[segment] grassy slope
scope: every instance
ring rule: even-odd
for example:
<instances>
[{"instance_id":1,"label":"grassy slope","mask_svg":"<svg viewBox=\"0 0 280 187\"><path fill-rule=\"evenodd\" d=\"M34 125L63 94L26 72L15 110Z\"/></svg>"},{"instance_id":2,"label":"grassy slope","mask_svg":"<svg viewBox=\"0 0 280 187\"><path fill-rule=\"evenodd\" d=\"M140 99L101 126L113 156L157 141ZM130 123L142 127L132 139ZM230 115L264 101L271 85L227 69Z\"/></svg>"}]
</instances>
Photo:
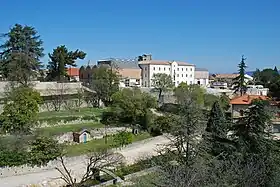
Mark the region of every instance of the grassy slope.
<instances>
[{"instance_id":1,"label":"grassy slope","mask_svg":"<svg viewBox=\"0 0 280 187\"><path fill-rule=\"evenodd\" d=\"M104 125L100 123L96 122L89 122L87 123L78 124L60 125L62 126L46 127L37 129L37 131L40 135L49 136L53 136L58 135L69 132L76 132L80 131L84 129L88 129L88 130L96 128L100 128L104 127Z\"/></svg>"},{"instance_id":2,"label":"grassy slope","mask_svg":"<svg viewBox=\"0 0 280 187\"><path fill-rule=\"evenodd\" d=\"M105 139L99 139L90 141L86 143L83 143L74 145L70 145L66 147L66 154L69 156L75 156L85 154L91 152L92 152L97 149L105 148L109 148L113 143L113 139L112 137L108 137L108 141L106 145L105 143ZM147 133L143 133L135 136L133 134L133 138L132 141L134 142L146 139L152 137Z\"/></svg>"}]
</instances>

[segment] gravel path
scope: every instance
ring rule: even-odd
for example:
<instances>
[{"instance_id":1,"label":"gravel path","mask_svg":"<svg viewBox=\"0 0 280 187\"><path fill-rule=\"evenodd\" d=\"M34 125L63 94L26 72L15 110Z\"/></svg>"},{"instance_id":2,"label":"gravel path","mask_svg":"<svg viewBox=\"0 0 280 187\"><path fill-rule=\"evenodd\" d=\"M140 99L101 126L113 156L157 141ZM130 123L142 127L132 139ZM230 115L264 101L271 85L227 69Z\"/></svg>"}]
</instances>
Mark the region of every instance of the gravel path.
<instances>
[{"instance_id":1,"label":"gravel path","mask_svg":"<svg viewBox=\"0 0 280 187\"><path fill-rule=\"evenodd\" d=\"M53 187L51 186L58 187L58 183L46 183L58 178L59 174L55 169L48 169L38 172L32 173L15 176L12 176L0 178L0 187L25 187L32 184L42 184L39 186ZM169 143L169 139L163 136L159 136L152 138L148 139L138 142L136 142L121 150L117 151L123 155L126 159L129 164L133 163L139 159L144 158L142 157L154 155L158 152L156 152L160 145ZM78 176L82 174L85 169L85 161L84 157L77 157L76 159L72 159L66 163L74 174Z\"/></svg>"}]
</instances>

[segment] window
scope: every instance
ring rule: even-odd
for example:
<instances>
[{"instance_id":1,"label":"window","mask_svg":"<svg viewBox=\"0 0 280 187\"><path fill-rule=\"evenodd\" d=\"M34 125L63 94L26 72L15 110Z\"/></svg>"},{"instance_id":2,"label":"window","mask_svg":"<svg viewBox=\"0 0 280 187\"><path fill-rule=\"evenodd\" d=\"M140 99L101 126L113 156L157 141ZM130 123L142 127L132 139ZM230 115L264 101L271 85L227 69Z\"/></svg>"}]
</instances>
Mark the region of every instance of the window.
<instances>
[{"instance_id":1,"label":"window","mask_svg":"<svg viewBox=\"0 0 280 187\"><path fill-rule=\"evenodd\" d=\"M183 72L183 67L182 70Z\"/></svg>"},{"instance_id":2,"label":"window","mask_svg":"<svg viewBox=\"0 0 280 187\"><path fill-rule=\"evenodd\" d=\"M188 74L186 74L186 77L188 77Z\"/></svg>"},{"instance_id":3,"label":"window","mask_svg":"<svg viewBox=\"0 0 280 187\"><path fill-rule=\"evenodd\" d=\"M159 72L161 70L160 66L159 68Z\"/></svg>"},{"instance_id":4,"label":"window","mask_svg":"<svg viewBox=\"0 0 280 187\"><path fill-rule=\"evenodd\" d=\"M182 76L183 78L183 73Z\"/></svg>"},{"instance_id":5,"label":"window","mask_svg":"<svg viewBox=\"0 0 280 187\"><path fill-rule=\"evenodd\" d=\"M155 67L152 69L155 70Z\"/></svg>"},{"instance_id":6,"label":"window","mask_svg":"<svg viewBox=\"0 0 280 187\"><path fill-rule=\"evenodd\" d=\"M144 71L147 71L147 67L143 68L146 70Z\"/></svg>"},{"instance_id":7,"label":"window","mask_svg":"<svg viewBox=\"0 0 280 187\"><path fill-rule=\"evenodd\" d=\"M179 71L179 68L177 68L177 71Z\"/></svg>"},{"instance_id":8,"label":"window","mask_svg":"<svg viewBox=\"0 0 280 187\"><path fill-rule=\"evenodd\" d=\"M188 68L186 68L186 71L188 71Z\"/></svg>"},{"instance_id":9,"label":"window","mask_svg":"<svg viewBox=\"0 0 280 187\"><path fill-rule=\"evenodd\" d=\"M200 81L197 81L197 84L200 85L201 84Z\"/></svg>"},{"instance_id":10,"label":"window","mask_svg":"<svg viewBox=\"0 0 280 187\"><path fill-rule=\"evenodd\" d=\"M179 74L177 74L177 77L179 77Z\"/></svg>"},{"instance_id":11,"label":"window","mask_svg":"<svg viewBox=\"0 0 280 187\"><path fill-rule=\"evenodd\" d=\"M170 67L169 70L170 72Z\"/></svg>"},{"instance_id":12,"label":"window","mask_svg":"<svg viewBox=\"0 0 280 187\"><path fill-rule=\"evenodd\" d=\"M192 74L190 74L190 77L192 77Z\"/></svg>"},{"instance_id":13,"label":"window","mask_svg":"<svg viewBox=\"0 0 280 187\"><path fill-rule=\"evenodd\" d=\"M147 82L145 80L145 87L147 87Z\"/></svg>"},{"instance_id":14,"label":"window","mask_svg":"<svg viewBox=\"0 0 280 187\"><path fill-rule=\"evenodd\" d=\"M165 68L164 66L164 70L165 72Z\"/></svg>"},{"instance_id":15,"label":"window","mask_svg":"<svg viewBox=\"0 0 280 187\"><path fill-rule=\"evenodd\" d=\"M147 77L147 74L145 74L145 77Z\"/></svg>"},{"instance_id":16,"label":"window","mask_svg":"<svg viewBox=\"0 0 280 187\"><path fill-rule=\"evenodd\" d=\"M179 81L177 81L177 84L179 84Z\"/></svg>"},{"instance_id":17,"label":"window","mask_svg":"<svg viewBox=\"0 0 280 187\"><path fill-rule=\"evenodd\" d=\"M192 81L190 81L190 84L192 84Z\"/></svg>"},{"instance_id":18,"label":"window","mask_svg":"<svg viewBox=\"0 0 280 187\"><path fill-rule=\"evenodd\" d=\"M192 71L192 68L190 68L190 71Z\"/></svg>"}]
</instances>

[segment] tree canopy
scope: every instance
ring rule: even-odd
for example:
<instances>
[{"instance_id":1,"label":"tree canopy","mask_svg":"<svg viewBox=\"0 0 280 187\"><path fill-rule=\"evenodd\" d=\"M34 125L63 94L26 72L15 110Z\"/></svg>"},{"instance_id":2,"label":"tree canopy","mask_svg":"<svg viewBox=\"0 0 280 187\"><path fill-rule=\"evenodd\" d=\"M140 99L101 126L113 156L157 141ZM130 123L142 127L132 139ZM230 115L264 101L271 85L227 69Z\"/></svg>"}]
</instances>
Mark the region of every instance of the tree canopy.
<instances>
[{"instance_id":1,"label":"tree canopy","mask_svg":"<svg viewBox=\"0 0 280 187\"><path fill-rule=\"evenodd\" d=\"M158 100L159 102L162 96L162 93L168 90L173 88L174 86L172 79L172 77L171 76L164 73L156 73L158 74L154 74L152 80L152 87L154 87L155 91L159 92Z\"/></svg>"},{"instance_id":2,"label":"tree canopy","mask_svg":"<svg viewBox=\"0 0 280 187\"><path fill-rule=\"evenodd\" d=\"M52 80L63 81L63 79L68 78L69 78L69 76L66 71L67 70L67 66L76 66L76 60L80 59L84 59L86 55L87 54L82 51L78 50L78 49L74 51L68 51L68 50L65 45L62 45L53 50L52 54L49 53L49 60L47 68L48 68L48 73L47 78L48 80Z\"/></svg>"},{"instance_id":3,"label":"tree canopy","mask_svg":"<svg viewBox=\"0 0 280 187\"><path fill-rule=\"evenodd\" d=\"M96 95L99 102L100 100L107 106L110 104L112 99L111 100L112 95L118 91L119 89L119 76L117 70L102 66L100 67L93 68L92 81L90 86L96 93Z\"/></svg>"},{"instance_id":4,"label":"tree canopy","mask_svg":"<svg viewBox=\"0 0 280 187\"><path fill-rule=\"evenodd\" d=\"M22 84L27 85L29 81L36 77L38 75L39 71L42 66L40 60L44 55L43 50L44 50L42 46L43 42L35 29L35 28L28 26L24 26L19 24L15 24L8 33L4 34L3 36L6 40L0 47L0 51L2 48L2 52L0 53L1 71L4 77L9 80L16 81Z\"/></svg>"},{"instance_id":5,"label":"tree canopy","mask_svg":"<svg viewBox=\"0 0 280 187\"><path fill-rule=\"evenodd\" d=\"M245 63L246 59L243 55L241 61L238 65L239 70L239 74L234 80L234 89L236 93L238 92L241 94L239 95L244 95L246 92L247 91L246 80L247 79L245 75L246 71L245 73L247 67Z\"/></svg>"}]
</instances>

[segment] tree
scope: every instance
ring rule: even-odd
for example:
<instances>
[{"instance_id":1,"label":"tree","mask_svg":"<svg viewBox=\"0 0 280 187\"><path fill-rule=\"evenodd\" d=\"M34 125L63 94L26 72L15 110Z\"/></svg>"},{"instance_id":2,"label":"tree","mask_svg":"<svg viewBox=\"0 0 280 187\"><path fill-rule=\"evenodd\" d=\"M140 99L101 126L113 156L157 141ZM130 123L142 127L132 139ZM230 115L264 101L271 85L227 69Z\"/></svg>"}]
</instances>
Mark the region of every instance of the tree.
<instances>
[{"instance_id":1,"label":"tree","mask_svg":"<svg viewBox=\"0 0 280 187\"><path fill-rule=\"evenodd\" d=\"M96 94L98 101L98 106L100 106L99 101L101 100L107 107L111 102L111 96L119 90L119 76L116 70L114 70L111 68L109 68L101 66L102 67L93 68L93 73L92 82L90 86L96 93Z\"/></svg>"},{"instance_id":2,"label":"tree","mask_svg":"<svg viewBox=\"0 0 280 187\"><path fill-rule=\"evenodd\" d=\"M234 87L235 93L240 92L240 95L244 95L245 94L247 89L246 84L246 79L247 79L245 75L245 71L247 67L245 63L246 57L245 59L243 55L241 61L238 66L239 70L239 75L235 78L233 79L234 83Z\"/></svg>"},{"instance_id":3,"label":"tree","mask_svg":"<svg viewBox=\"0 0 280 187\"><path fill-rule=\"evenodd\" d=\"M112 97L112 104L113 110L112 115L116 116L115 119L117 118L119 123L124 124L128 124L130 125L134 128L137 124L141 124L140 122L150 108L154 108L156 105L156 100L150 94L143 92L142 93L140 89L134 88L136 89L131 89L125 88L115 93ZM147 130L147 129L142 126L143 130Z\"/></svg>"},{"instance_id":4,"label":"tree","mask_svg":"<svg viewBox=\"0 0 280 187\"><path fill-rule=\"evenodd\" d=\"M113 153L113 152L106 149L101 149L103 150L99 150L95 151L88 156L87 162L85 166L85 172L82 176L80 181L78 182L71 170L66 166L65 162L63 157L60 157L59 160L61 164L61 167L56 167L56 170L60 173L61 177L60 177L65 183L71 187L83 187L88 181L93 179L101 181L100 180L100 171L104 172L112 177L116 178L117 176L113 173L110 170L111 167L116 167L124 163L124 157L121 155L117 153Z\"/></svg>"},{"instance_id":5,"label":"tree","mask_svg":"<svg viewBox=\"0 0 280 187\"><path fill-rule=\"evenodd\" d=\"M216 156L220 154L224 151L226 150L225 145L228 141L227 140L227 134L229 130L228 127L227 121L218 101L215 101L213 105L209 116L205 131L206 131L204 138L208 144L209 146L209 151L210 155Z\"/></svg>"},{"instance_id":6,"label":"tree","mask_svg":"<svg viewBox=\"0 0 280 187\"><path fill-rule=\"evenodd\" d=\"M276 75L279 75L279 72L276 66L275 65L274 70Z\"/></svg>"},{"instance_id":7,"label":"tree","mask_svg":"<svg viewBox=\"0 0 280 187\"><path fill-rule=\"evenodd\" d=\"M40 59L44 56L43 52L43 48L42 46L43 42L35 29L35 28L28 26L23 26L19 24L15 24L10 30L10 31L2 36L7 39L0 47L3 51L0 53L1 69L3 76L9 80L19 82L20 84L27 85L30 80L38 75L39 71L42 66Z\"/></svg>"},{"instance_id":8,"label":"tree","mask_svg":"<svg viewBox=\"0 0 280 187\"><path fill-rule=\"evenodd\" d=\"M222 94L219 98L219 102L221 107L224 111L228 111L230 107L230 99L226 94Z\"/></svg>"},{"instance_id":9,"label":"tree","mask_svg":"<svg viewBox=\"0 0 280 187\"><path fill-rule=\"evenodd\" d=\"M54 160L62 155L62 146L59 145L57 141L53 140L52 138L44 137L36 137L36 139L32 141L31 142L29 156L28 160L31 165L42 166L46 165L49 161Z\"/></svg>"},{"instance_id":10,"label":"tree","mask_svg":"<svg viewBox=\"0 0 280 187\"><path fill-rule=\"evenodd\" d=\"M54 49L52 54L48 54L50 59L50 60L47 67L49 72L48 71L47 79L50 80L55 81L53 80L59 81L63 81L64 78L69 78L69 77L66 71L67 70L67 66L76 66L76 60L79 59L84 59L86 55L87 54L82 51L79 51L78 49L75 51L68 51L68 50L65 45L61 45Z\"/></svg>"},{"instance_id":11,"label":"tree","mask_svg":"<svg viewBox=\"0 0 280 187\"><path fill-rule=\"evenodd\" d=\"M257 68L255 72L253 74L253 80L254 84L262 84L261 79L262 81L262 78L261 71Z\"/></svg>"},{"instance_id":12,"label":"tree","mask_svg":"<svg viewBox=\"0 0 280 187\"><path fill-rule=\"evenodd\" d=\"M174 89L174 94L177 100L178 104L182 104L182 102L185 103L188 99L188 102L194 102L199 105L203 106L204 102L204 98L205 90L198 85L188 85L185 83L181 83L178 87Z\"/></svg>"},{"instance_id":13,"label":"tree","mask_svg":"<svg viewBox=\"0 0 280 187\"><path fill-rule=\"evenodd\" d=\"M132 143L132 137L133 137L131 132L123 131L120 132L114 135L114 139L113 137L114 142L113 146L116 147L123 147L127 145Z\"/></svg>"},{"instance_id":14,"label":"tree","mask_svg":"<svg viewBox=\"0 0 280 187\"><path fill-rule=\"evenodd\" d=\"M215 102L219 100L219 97L215 95L211 94L206 94L208 93L204 94L204 106L209 109L210 108L212 107Z\"/></svg>"},{"instance_id":15,"label":"tree","mask_svg":"<svg viewBox=\"0 0 280 187\"><path fill-rule=\"evenodd\" d=\"M152 82L152 86L153 86L155 90L159 92L158 100L159 102L162 96L162 93L168 90L173 88L174 86L172 79L172 77L171 76L164 73L156 73L158 74L154 74L153 77Z\"/></svg>"},{"instance_id":16,"label":"tree","mask_svg":"<svg viewBox=\"0 0 280 187\"><path fill-rule=\"evenodd\" d=\"M0 116L1 128L2 131L15 134L28 133L34 125L36 122L37 115L39 111L39 106L42 102L42 100L39 93L31 88L22 86L18 86L20 87L13 88L10 93L9 97L7 98L7 102L4 106L3 112Z\"/></svg>"}]
</instances>

